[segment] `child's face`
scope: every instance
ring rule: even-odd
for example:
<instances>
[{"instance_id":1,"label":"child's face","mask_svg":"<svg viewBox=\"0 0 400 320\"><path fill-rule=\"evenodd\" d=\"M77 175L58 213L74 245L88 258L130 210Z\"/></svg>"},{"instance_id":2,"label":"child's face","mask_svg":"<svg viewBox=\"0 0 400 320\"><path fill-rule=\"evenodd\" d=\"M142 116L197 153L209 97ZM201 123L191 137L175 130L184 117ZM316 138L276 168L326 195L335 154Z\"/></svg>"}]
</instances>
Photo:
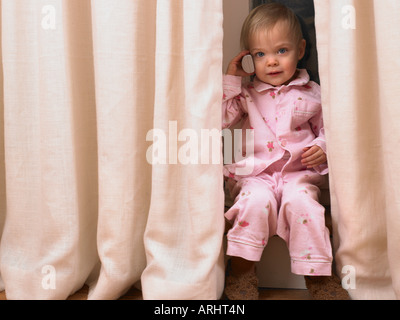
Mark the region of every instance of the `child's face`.
<instances>
[{"instance_id":1,"label":"child's face","mask_svg":"<svg viewBox=\"0 0 400 320\"><path fill-rule=\"evenodd\" d=\"M273 29L268 32L258 32L251 38L249 43L250 47L250 52L253 57L255 66L255 71L258 79L273 86L277 86L287 84L295 77L297 68L298 61L304 56L305 50L305 40L303 39L298 43L291 34L289 28L283 23L278 22Z\"/></svg>"}]
</instances>

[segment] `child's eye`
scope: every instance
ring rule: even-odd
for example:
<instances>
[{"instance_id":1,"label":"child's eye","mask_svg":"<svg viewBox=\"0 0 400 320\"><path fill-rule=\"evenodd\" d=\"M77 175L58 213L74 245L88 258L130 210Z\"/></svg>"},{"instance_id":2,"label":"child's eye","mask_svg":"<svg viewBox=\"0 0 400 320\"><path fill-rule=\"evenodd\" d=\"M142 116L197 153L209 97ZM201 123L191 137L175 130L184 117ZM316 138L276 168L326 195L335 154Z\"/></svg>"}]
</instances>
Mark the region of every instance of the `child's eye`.
<instances>
[{"instance_id":1,"label":"child's eye","mask_svg":"<svg viewBox=\"0 0 400 320\"><path fill-rule=\"evenodd\" d=\"M262 57L265 55L263 52L257 52L255 55L255 57L261 58Z\"/></svg>"},{"instance_id":2,"label":"child's eye","mask_svg":"<svg viewBox=\"0 0 400 320\"><path fill-rule=\"evenodd\" d=\"M283 54L287 52L287 49L283 48L282 48L278 50L278 54Z\"/></svg>"}]
</instances>

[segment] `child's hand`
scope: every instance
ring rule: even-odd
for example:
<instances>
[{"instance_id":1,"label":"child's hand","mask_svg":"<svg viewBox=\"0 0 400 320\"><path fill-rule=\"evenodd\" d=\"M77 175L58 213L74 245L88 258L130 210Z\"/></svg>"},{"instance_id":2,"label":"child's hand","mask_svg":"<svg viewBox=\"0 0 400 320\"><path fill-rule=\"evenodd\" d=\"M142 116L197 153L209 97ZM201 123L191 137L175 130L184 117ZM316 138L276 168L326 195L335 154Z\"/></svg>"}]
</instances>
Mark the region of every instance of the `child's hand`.
<instances>
[{"instance_id":1,"label":"child's hand","mask_svg":"<svg viewBox=\"0 0 400 320\"><path fill-rule=\"evenodd\" d=\"M327 157L324 151L318 146L314 145L313 147L308 147L303 149L304 153L302 155L302 161L301 159L302 164L308 168L312 168L318 166L327 162Z\"/></svg>"},{"instance_id":2,"label":"child's hand","mask_svg":"<svg viewBox=\"0 0 400 320\"><path fill-rule=\"evenodd\" d=\"M251 75L255 73L250 74L245 72L242 67L241 61L244 56L250 53L248 52L250 51L242 51L234 58L232 60L229 64L227 70L226 74L228 75L232 75L237 76L246 77Z\"/></svg>"}]
</instances>

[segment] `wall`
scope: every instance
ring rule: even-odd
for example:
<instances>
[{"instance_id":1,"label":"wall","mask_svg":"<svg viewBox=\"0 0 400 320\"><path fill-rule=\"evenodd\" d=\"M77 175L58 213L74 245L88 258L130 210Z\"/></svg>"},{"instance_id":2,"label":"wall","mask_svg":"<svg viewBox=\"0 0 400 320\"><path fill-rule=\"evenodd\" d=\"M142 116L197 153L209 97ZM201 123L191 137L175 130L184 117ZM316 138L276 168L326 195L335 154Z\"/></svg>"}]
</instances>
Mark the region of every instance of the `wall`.
<instances>
[{"instance_id":1,"label":"wall","mask_svg":"<svg viewBox=\"0 0 400 320\"><path fill-rule=\"evenodd\" d=\"M240 34L242 25L245 19L249 12L250 4L249 0L223 0L224 20L224 33L223 52L224 56L223 65L223 72L225 72L230 61L230 60L240 52Z\"/></svg>"}]
</instances>

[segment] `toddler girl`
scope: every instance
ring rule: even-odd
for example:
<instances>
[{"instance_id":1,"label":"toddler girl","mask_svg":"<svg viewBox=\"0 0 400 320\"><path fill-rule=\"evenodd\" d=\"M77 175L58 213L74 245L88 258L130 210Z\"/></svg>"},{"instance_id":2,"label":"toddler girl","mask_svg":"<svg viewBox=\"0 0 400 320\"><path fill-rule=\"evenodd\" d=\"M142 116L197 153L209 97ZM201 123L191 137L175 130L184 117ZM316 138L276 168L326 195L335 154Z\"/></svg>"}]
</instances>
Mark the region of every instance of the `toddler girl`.
<instances>
[{"instance_id":1,"label":"toddler girl","mask_svg":"<svg viewBox=\"0 0 400 320\"><path fill-rule=\"evenodd\" d=\"M224 166L224 171L231 194L235 199L234 205L226 212L225 217L232 225L227 235L227 255L231 257L227 273L225 293L229 299L258 299L258 283L255 271L255 262L259 261L269 238L274 235L280 236L287 244L291 259L291 269L293 273L312 277L306 277L307 285L312 286L312 282L321 281L320 276L331 277L332 253L329 235L324 219L325 209L318 201L320 191L318 186L324 183L325 176L328 172L324 131L320 98L320 86L311 80L306 70L297 69L297 65L304 55L306 45L299 22L293 12L284 6L275 3L259 6L250 13L242 28L241 43L244 50L231 61L224 76L223 127L227 128L241 122L245 142L245 130L250 129L254 139L254 151L236 163ZM243 84L242 77L251 76L242 69L241 60L247 53L253 57L255 70L253 81ZM336 280L332 296L339 298L344 291ZM252 170L239 170L246 166Z\"/></svg>"}]
</instances>

